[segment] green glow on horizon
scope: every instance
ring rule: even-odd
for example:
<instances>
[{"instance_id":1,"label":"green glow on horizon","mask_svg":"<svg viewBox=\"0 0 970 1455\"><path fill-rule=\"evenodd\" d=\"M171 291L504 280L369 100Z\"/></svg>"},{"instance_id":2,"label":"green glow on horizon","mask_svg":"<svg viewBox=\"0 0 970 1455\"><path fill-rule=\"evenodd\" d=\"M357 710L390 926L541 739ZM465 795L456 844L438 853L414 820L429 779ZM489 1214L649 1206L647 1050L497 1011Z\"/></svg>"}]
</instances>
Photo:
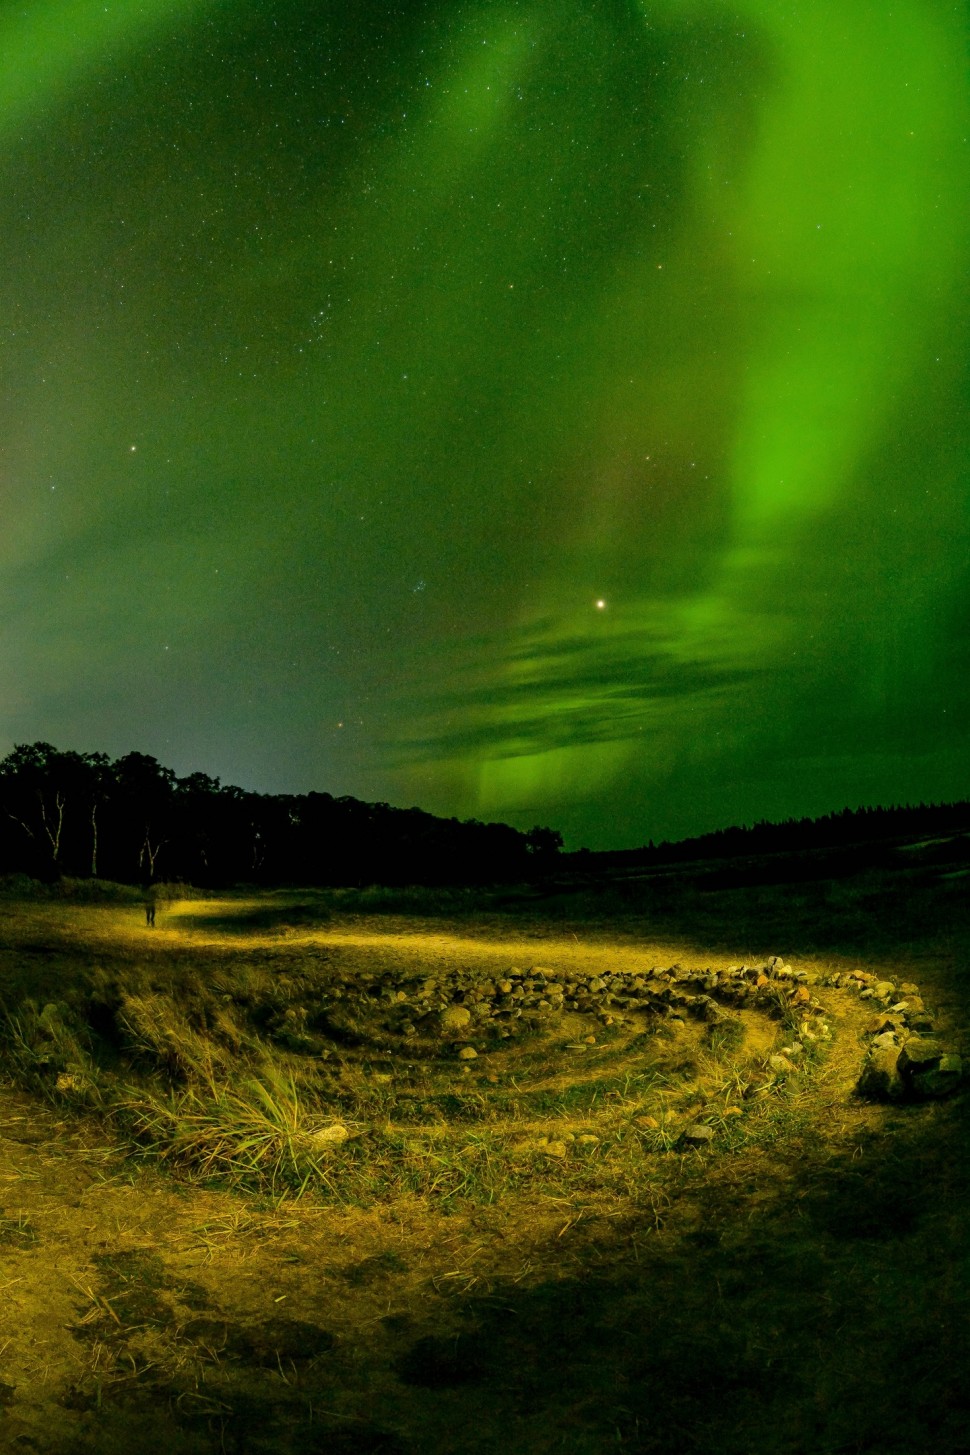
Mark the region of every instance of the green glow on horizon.
<instances>
[{"instance_id":1,"label":"green glow on horizon","mask_svg":"<svg viewBox=\"0 0 970 1455\"><path fill-rule=\"evenodd\" d=\"M936 0L697 3L448 0L385 13L273 0L25 0L0 18L0 201L6 240L0 306L6 528L0 554L6 735L125 751L132 747L270 791L313 786L452 813L549 822L596 845L870 797L955 795L964 781L968 527L965 400L968 72L962 12Z\"/></svg>"},{"instance_id":2,"label":"green glow on horizon","mask_svg":"<svg viewBox=\"0 0 970 1455\"><path fill-rule=\"evenodd\" d=\"M965 252L967 160L961 129L966 123L965 41L959 15L911 3L892 8L821 3L790 14L764 3L749 5L746 16L770 38L774 81L740 185L728 206L709 180L706 193L731 237L733 284L763 319L742 360L743 381L727 458L733 511L710 590L662 604L645 594L639 609L645 648L661 621L670 662L728 660L761 666L784 651L786 634L763 608L764 589L776 590L780 572L796 569L806 532L819 528L832 504L853 488L855 472L886 428L916 360L928 365L928 338L942 326ZM485 812L510 812L553 796L583 798L627 772L636 743L614 717L609 690L580 703L552 695L540 715L554 741L562 716L588 723L589 745L517 753L514 714L503 742L507 711L492 715L498 743L479 769L478 806ZM637 731L651 730L653 752L665 758L664 736L707 732L712 715L702 693L692 697L688 717L658 733L645 684ZM598 741L606 721L617 733L609 747ZM637 633L629 605L623 633ZM517 662L509 670L509 688L522 670ZM535 700L525 712L531 722L537 713Z\"/></svg>"}]
</instances>

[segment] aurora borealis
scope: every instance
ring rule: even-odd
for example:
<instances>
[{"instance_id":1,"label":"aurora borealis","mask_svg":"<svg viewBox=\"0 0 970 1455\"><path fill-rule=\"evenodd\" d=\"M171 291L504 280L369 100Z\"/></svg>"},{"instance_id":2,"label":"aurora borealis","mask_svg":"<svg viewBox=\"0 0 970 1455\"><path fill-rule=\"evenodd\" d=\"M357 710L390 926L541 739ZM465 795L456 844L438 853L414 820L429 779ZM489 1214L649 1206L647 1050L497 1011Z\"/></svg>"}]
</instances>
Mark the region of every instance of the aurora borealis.
<instances>
[{"instance_id":1,"label":"aurora borealis","mask_svg":"<svg viewBox=\"0 0 970 1455\"><path fill-rule=\"evenodd\" d=\"M965 7L940 0L745 0L729 5L641 0L414 0L403 8L347 0L27 0L0 16L2 617L0 738L122 753L132 748L266 792L320 790L517 824L548 823L595 849L852 805L968 796L970 510L967 487L967 205L970 158Z\"/></svg>"}]
</instances>

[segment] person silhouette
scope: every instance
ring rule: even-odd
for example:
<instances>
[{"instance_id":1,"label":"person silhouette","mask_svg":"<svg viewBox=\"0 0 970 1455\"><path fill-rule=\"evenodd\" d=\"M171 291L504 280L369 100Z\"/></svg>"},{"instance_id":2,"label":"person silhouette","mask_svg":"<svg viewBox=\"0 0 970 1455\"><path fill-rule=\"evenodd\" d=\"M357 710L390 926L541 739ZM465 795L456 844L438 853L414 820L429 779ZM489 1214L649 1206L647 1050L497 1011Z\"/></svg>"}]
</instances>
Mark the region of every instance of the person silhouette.
<instances>
[{"instance_id":1,"label":"person silhouette","mask_svg":"<svg viewBox=\"0 0 970 1455\"><path fill-rule=\"evenodd\" d=\"M146 927L155 927L156 900L153 892L149 892L146 897L145 903Z\"/></svg>"}]
</instances>

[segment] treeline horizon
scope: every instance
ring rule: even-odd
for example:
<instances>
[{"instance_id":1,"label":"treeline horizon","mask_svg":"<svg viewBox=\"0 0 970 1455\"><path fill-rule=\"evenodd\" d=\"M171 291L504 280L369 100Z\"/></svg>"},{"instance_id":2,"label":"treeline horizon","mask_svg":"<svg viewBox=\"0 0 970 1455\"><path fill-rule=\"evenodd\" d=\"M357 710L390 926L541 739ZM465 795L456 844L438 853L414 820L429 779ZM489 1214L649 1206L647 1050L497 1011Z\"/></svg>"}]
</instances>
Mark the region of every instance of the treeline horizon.
<instances>
[{"instance_id":1,"label":"treeline horizon","mask_svg":"<svg viewBox=\"0 0 970 1455\"><path fill-rule=\"evenodd\" d=\"M467 884L513 882L534 876L558 856L563 840L556 831L538 826L524 833L506 824L441 818L417 808L404 809L321 792L270 795L247 791L198 771L182 778L150 756L133 751L113 761L104 754L61 751L46 742L19 744L0 763L0 874L23 874L46 882L79 877L147 885L167 881L219 888L241 883L265 885Z\"/></svg>"},{"instance_id":2,"label":"treeline horizon","mask_svg":"<svg viewBox=\"0 0 970 1455\"><path fill-rule=\"evenodd\" d=\"M538 825L524 832L509 825L439 817L418 808L402 808L314 791L301 794L260 794L197 771L181 778L153 757L134 751L112 761L106 754L58 750L47 742L19 744L0 763L0 874L23 874L48 883L64 877L146 885L166 881L219 888L241 883L326 885L407 884L464 885L513 882L538 878L558 869L605 869L739 857L970 829L970 802L845 808L819 816L720 828L704 834L627 849L564 852L561 833Z\"/></svg>"},{"instance_id":3,"label":"treeline horizon","mask_svg":"<svg viewBox=\"0 0 970 1455\"><path fill-rule=\"evenodd\" d=\"M730 826L680 840L652 842L637 848L595 851L582 849L561 855L561 863L576 864L593 861L604 867L615 867L680 862L711 858L731 858L794 850L833 847L918 835L923 836L970 829L970 801L964 800L950 803L926 803L883 806L846 807L817 817L793 817L778 821L761 820L751 825Z\"/></svg>"}]
</instances>

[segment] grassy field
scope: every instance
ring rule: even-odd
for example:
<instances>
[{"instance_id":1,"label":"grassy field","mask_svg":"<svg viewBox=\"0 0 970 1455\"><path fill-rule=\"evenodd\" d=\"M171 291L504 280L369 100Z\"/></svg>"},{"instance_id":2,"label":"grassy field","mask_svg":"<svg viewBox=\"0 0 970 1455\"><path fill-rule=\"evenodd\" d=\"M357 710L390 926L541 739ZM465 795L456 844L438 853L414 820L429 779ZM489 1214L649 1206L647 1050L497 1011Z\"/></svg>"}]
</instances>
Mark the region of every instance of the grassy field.
<instances>
[{"instance_id":1,"label":"grassy field","mask_svg":"<svg viewBox=\"0 0 970 1455\"><path fill-rule=\"evenodd\" d=\"M964 875L916 855L842 879L700 890L689 876L486 894L361 891L258 894L172 900L149 929L137 898L124 894L0 898L0 1286L0 1449L44 1451L368 1455L637 1450L816 1455L969 1452L967 1196L970 1168L965 1096L881 1102L859 1097L855 1087L880 1018L966 1052L968 923Z\"/></svg>"}]
</instances>

